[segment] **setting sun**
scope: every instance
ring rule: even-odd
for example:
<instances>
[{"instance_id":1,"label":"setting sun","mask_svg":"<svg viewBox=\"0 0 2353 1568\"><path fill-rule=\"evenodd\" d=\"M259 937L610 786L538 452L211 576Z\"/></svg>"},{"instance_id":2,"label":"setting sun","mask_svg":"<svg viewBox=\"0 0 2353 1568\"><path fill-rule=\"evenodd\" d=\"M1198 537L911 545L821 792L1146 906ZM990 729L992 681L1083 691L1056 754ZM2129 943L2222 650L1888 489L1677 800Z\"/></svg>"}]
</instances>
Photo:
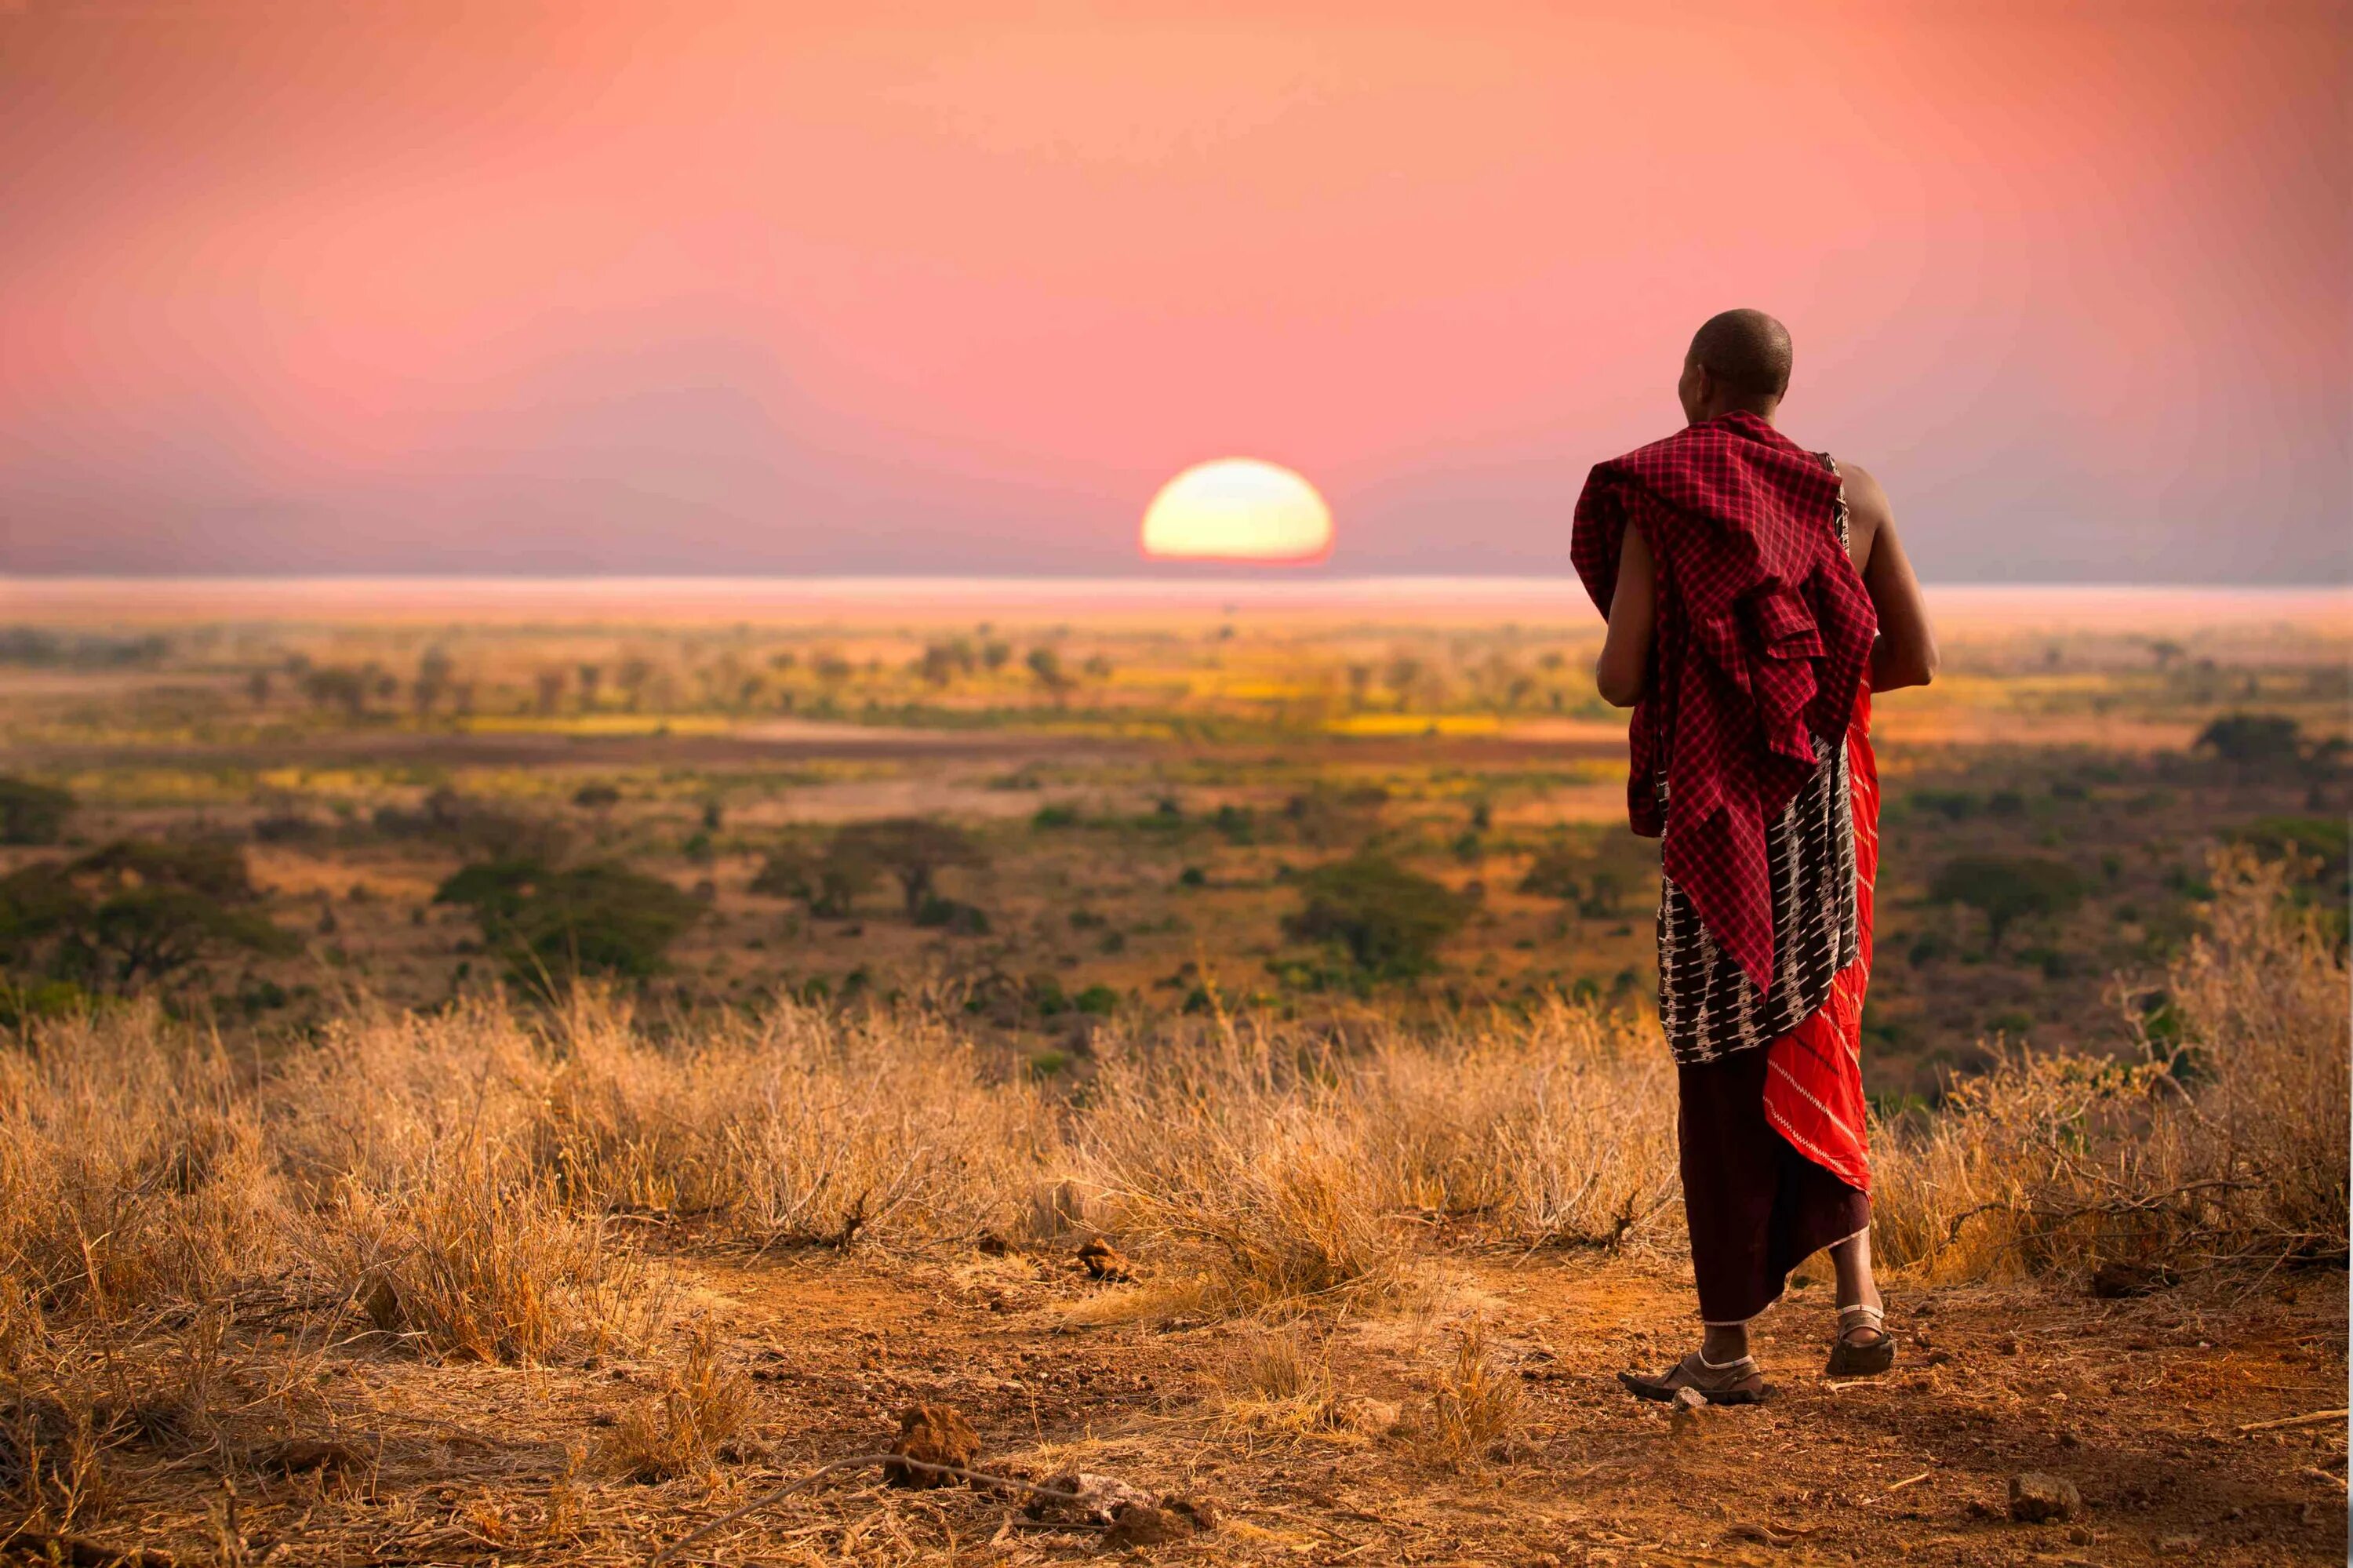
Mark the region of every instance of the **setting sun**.
<instances>
[{"instance_id":1,"label":"setting sun","mask_svg":"<svg viewBox=\"0 0 2353 1568\"><path fill-rule=\"evenodd\" d=\"M1293 471L1255 459L1228 458L1199 464L1178 474L1161 489L1144 515L1141 542L1145 555L1154 558L1292 563L1315 562L1328 556L1334 537L1330 510L1314 486Z\"/></svg>"}]
</instances>

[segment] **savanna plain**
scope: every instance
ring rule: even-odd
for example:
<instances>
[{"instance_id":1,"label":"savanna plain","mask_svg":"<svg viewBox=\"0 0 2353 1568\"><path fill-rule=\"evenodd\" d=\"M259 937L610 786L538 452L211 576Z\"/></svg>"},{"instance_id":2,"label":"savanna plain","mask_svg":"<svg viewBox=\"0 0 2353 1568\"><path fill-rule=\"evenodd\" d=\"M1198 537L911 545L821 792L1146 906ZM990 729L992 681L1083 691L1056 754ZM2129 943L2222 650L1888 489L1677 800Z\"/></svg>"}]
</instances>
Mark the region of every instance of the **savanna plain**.
<instances>
[{"instance_id":1,"label":"savanna plain","mask_svg":"<svg viewBox=\"0 0 2353 1568\"><path fill-rule=\"evenodd\" d=\"M1598 624L1567 585L1243 590L1036 585L14 584L0 599L0 1555L51 1563L1029 1563L1071 1561L1435 1564L2342 1563L2347 1552L2348 617L2340 596L2094 591L1938 595L1946 672L1873 716L1887 805L1864 1072L1873 1108L1875 1245L1901 1351L1884 1378L1830 1381L1831 1274L1818 1258L1758 1328L1766 1404L1689 1412L1632 1402L1610 1374L1669 1362L1695 1340L1674 1158L1674 1082L1651 1006L1656 849L1625 832L1624 720L1591 695Z\"/></svg>"}]
</instances>

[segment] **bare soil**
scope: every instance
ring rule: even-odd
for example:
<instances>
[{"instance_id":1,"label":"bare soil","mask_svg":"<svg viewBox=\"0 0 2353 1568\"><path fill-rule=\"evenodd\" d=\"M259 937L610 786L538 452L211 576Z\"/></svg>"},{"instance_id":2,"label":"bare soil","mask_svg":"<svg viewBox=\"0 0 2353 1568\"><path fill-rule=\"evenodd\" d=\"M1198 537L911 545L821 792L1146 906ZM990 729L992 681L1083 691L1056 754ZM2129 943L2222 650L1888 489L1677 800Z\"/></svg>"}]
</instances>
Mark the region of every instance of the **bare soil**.
<instances>
[{"instance_id":1,"label":"bare soil","mask_svg":"<svg viewBox=\"0 0 2353 1568\"><path fill-rule=\"evenodd\" d=\"M915 1404L953 1406L979 1434L981 1469L1038 1480L1076 1470L1208 1505L1216 1527L1117 1531L1028 1516L1018 1497L971 1489L892 1489L875 1468L830 1476L703 1540L673 1562L1032 1564L1126 1552L1132 1561L1328 1564L1938 1563L2343 1563L2346 1559L2346 1276L2326 1270L2112 1301L2044 1287L1890 1287L1902 1354L1890 1376L1840 1385L1819 1375L1832 1321L1826 1273L1800 1287L1759 1326L1772 1395L1764 1405L1682 1416L1623 1395L1611 1374L1680 1355L1694 1331L1684 1281L1668 1263L1586 1255L1450 1256L1411 1306L1301 1321L1330 1419L1290 1419L1239 1371L1269 1326L1139 1314L1107 1328L1074 1326L1153 1287L1092 1279L1071 1250L984 1252L676 1255L671 1336L712 1335L752 1389L753 1424L706 1473L650 1484L624 1478L607 1453L628 1412L661 1397L670 1349L552 1368L436 1364L369 1336L326 1353L301 1400L261 1389L230 1427L238 1546L221 1550L226 1514L218 1456L121 1450L94 1542L172 1549L177 1561L316 1563L631 1563L827 1460L884 1448ZM1466 1325L1519 1391L1517 1415L1484 1453L1454 1458L1431 1439L1431 1412ZM2073 1522L2012 1523L2008 1487L2023 1471L2072 1480L2084 1502ZM263 1311L237 1332L257 1349L273 1332Z\"/></svg>"}]
</instances>

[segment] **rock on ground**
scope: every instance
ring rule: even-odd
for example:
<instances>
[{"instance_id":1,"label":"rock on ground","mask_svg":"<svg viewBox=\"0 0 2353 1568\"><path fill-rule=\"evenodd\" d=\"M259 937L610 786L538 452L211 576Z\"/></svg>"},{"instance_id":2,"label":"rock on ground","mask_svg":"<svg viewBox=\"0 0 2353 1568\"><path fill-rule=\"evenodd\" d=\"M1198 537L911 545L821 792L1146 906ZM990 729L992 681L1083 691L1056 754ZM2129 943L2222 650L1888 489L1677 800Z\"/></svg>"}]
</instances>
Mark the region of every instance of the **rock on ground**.
<instances>
[{"instance_id":1,"label":"rock on ground","mask_svg":"<svg viewBox=\"0 0 2353 1568\"><path fill-rule=\"evenodd\" d=\"M978 1457L981 1447L977 1435L966 1419L952 1406L921 1403L901 1414L899 1435L890 1446L890 1453L919 1463L970 1468ZM891 1462L884 1467L885 1481L893 1486L924 1489L954 1484L955 1478Z\"/></svg>"},{"instance_id":2,"label":"rock on ground","mask_svg":"<svg viewBox=\"0 0 2353 1568\"><path fill-rule=\"evenodd\" d=\"M2030 1523L2063 1522L2073 1519L2082 1507L2081 1494L2074 1483L2063 1478L2040 1473L2027 1473L2012 1477L2010 1483L2010 1516L2016 1521Z\"/></svg>"}]
</instances>

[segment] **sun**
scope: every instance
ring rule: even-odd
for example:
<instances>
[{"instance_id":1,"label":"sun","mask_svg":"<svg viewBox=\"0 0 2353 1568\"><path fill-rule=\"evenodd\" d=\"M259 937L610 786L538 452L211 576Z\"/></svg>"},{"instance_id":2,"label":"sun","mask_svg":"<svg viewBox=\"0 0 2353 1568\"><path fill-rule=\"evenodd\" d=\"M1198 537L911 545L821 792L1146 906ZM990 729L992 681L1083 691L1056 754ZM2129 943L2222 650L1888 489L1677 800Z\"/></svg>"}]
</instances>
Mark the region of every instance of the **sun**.
<instances>
[{"instance_id":1,"label":"sun","mask_svg":"<svg viewBox=\"0 0 2353 1568\"><path fill-rule=\"evenodd\" d=\"M1256 459L1231 456L1187 468L1161 488L1144 514L1141 540L1145 555L1156 559L1298 564L1318 562L1328 556L1333 543L1333 521L1327 503L1308 481L1291 470Z\"/></svg>"}]
</instances>

